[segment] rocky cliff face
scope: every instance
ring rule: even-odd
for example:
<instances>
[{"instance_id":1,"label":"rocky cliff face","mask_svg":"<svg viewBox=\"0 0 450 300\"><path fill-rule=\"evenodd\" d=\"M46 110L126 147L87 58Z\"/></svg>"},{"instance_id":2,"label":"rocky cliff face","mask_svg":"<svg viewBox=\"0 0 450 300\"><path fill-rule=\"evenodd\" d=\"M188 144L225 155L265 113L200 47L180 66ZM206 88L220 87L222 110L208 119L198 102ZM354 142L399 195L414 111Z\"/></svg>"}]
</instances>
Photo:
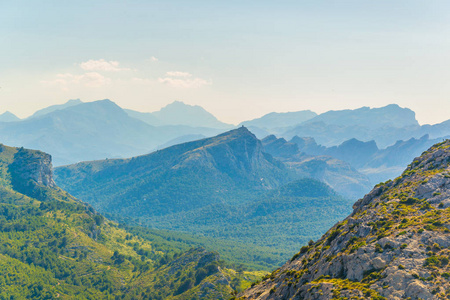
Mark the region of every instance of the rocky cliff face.
<instances>
[{"instance_id":1,"label":"rocky cliff face","mask_svg":"<svg viewBox=\"0 0 450 300\"><path fill-rule=\"evenodd\" d=\"M450 165L450 140L432 147L411 163L401 176L396 179L377 186L367 195L355 203L353 213L343 221L335 225L318 241L302 248L291 260L262 281L240 295L240 299L341 299L341 297L365 299L447 299L450 294Z\"/></svg>"},{"instance_id":2,"label":"rocky cliff face","mask_svg":"<svg viewBox=\"0 0 450 300\"><path fill-rule=\"evenodd\" d=\"M39 185L47 187L54 187L55 185L52 174L52 168L51 157L49 154L39 151L35 151L21 148L14 154L14 160L10 167L10 171L13 177L14 181L26 182L31 181Z\"/></svg>"}]
</instances>

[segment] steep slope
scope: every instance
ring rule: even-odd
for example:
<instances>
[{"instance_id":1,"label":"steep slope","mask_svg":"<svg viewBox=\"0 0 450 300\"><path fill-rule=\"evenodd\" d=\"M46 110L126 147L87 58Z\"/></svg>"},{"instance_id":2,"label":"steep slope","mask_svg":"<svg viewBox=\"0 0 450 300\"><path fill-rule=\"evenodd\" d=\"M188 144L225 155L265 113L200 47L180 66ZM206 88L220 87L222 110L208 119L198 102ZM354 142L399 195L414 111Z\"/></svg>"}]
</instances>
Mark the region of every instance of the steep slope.
<instances>
[{"instance_id":1,"label":"steep slope","mask_svg":"<svg viewBox=\"0 0 450 300\"><path fill-rule=\"evenodd\" d=\"M193 127L203 127L221 129L230 129L235 126L221 122L214 116L201 107L196 105L194 106L186 104L180 101L175 101L162 108L158 111L151 113L144 113L131 110L125 110L129 115L133 117L141 120L153 126L174 125L181 125Z\"/></svg>"},{"instance_id":2,"label":"steep slope","mask_svg":"<svg viewBox=\"0 0 450 300\"><path fill-rule=\"evenodd\" d=\"M211 138L177 145L142 156L124 160L112 160L88 162L57 168L55 172L57 182L76 196L104 212L125 214L134 217L160 215L182 211L186 211L215 203L243 201L256 196L260 192L280 185L290 179L288 171L283 165L262 151L262 144L246 128L242 127Z\"/></svg>"},{"instance_id":3,"label":"steep slope","mask_svg":"<svg viewBox=\"0 0 450 300\"><path fill-rule=\"evenodd\" d=\"M42 152L0 145L0 271L2 275L0 282L0 299L111 299L117 297L124 299L185 299L189 296L189 300L200 294L203 299L228 299L233 292L248 285L249 279L257 277L255 273L244 272L238 273L226 267L220 259L217 253L208 252L200 248L174 255L172 250L162 249L156 244L127 232L95 212L90 206L80 202L54 184L51 172L51 159L49 155Z\"/></svg>"},{"instance_id":4,"label":"steep slope","mask_svg":"<svg viewBox=\"0 0 450 300\"><path fill-rule=\"evenodd\" d=\"M292 259L261 282L240 295L240 299L336 299L356 297L369 299L443 299L448 297L450 270L449 260L450 234L450 141L448 140L432 147L411 163L401 176L396 179L377 186L366 196L355 203L353 213L343 221L335 225L320 239L305 246Z\"/></svg>"},{"instance_id":5,"label":"steep slope","mask_svg":"<svg viewBox=\"0 0 450 300\"><path fill-rule=\"evenodd\" d=\"M352 202L341 198L325 184L312 179L296 180L297 176L283 165L264 152L260 141L245 128L241 127L215 137L173 146L147 155L125 160L114 160L87 162L56 168L56 182L78 197L90 203L109 216L129 224L136 222L155 228L186 232L217 239L222 243L239 243L247 245L238 249L266 247L264 257L254 253L247 260L268 269L279 265L288 257L288 253L298 248L300 244L323 234L326 228L349 213Z\"/></svg>"},{"instance_id":6,"label":"steep slope","mask_svg":"<svg viewBox=\"0 0 450 300\"><path fill-rule=\"evenodd\" d=\"M367 177L353 168L346 162L330 156L322 155L307 155L301 152L297 143L291 142L294 141L305 141L297 137L290 142L288 142L283 138L276 138L273 134L262 140L264 148L267 152L284 163L300 177L308 177L317 179L326 183L339 193L349 199L353 199L361 197L370 190L371 185ZM317 148L321 152L327 149L326 147L320 147L314 142L307 140L312 147ZM304 144L302 148L306 148L306 144Z\"/></svg>"},{"instance_id":7,"label":"steep slope","mask_svg":"<svg viewBox=\"0 0 450 300\"><path fill-rule=\"evenodd\" d=\"M20 121L20 118L19 118L15 115L12 113L8 111L7 111L0 115L0 122L11 122Z\"/></svg>"}]
</instances>

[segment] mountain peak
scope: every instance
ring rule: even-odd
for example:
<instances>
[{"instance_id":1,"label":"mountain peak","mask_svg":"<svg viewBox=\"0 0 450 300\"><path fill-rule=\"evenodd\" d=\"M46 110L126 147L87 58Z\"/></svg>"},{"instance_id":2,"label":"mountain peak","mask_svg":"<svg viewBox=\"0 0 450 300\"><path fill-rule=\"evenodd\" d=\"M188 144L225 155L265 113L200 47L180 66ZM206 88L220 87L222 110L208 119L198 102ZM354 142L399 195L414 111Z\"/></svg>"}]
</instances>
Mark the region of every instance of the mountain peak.
<instances>
[{"instance_id":1,"label":"mountain peak","mask_svg":"<svg viewBox=\"0 0 450 300\"><path fill-rule=\"evenodd\" d=\"M175 101L162 108L158 111L152 113L153 116L160 120L161 125L185 125L195 127L227 128L228 129L231 125L226 124L221 122L213 115L200 106L196 105L190 105L180 101Z\"/></svg>"},{"instance_id":2,"label":"mountain peak","mask_svg":"<svg viewBox=\"0 0 450 300\"><path fill-rule=\"evenodd\" d=\"M19 118L15 115L12 113L8 111L7 111L0 115L0 122L9 122L20 121L20 118Z\"/></svg>"}]
</instances>

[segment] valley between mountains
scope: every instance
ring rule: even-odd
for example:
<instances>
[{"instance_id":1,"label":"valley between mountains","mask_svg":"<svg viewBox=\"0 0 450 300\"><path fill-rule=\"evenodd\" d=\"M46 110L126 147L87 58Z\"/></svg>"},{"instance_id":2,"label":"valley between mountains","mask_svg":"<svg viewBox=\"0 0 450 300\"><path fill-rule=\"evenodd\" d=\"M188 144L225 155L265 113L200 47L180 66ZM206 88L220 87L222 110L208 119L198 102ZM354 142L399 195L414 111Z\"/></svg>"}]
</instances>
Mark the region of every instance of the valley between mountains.
<instances>
[{"instance_id":1,"label":"valley between mountains","mask_svg":"<svg viewBox=\"0 0 450 300\"><path fill-rule=\"evenodd\" d=\"M145 113L122 109L110 100L84 102L73 100L61 105L48 107L23 120L8 114L0 115L0 138L18 147L0 146L0 271L5 275L0 280L0 299L359 299L445 299L450 295L449 244L449 215L450 142L444 138L450 135L447 122L431 126L418 124L411 110L394 105L373 109L367 108L329 112L318 115L310 111L269 114L261 118L244 122L238 127L223 123L200 107L175 102L157 112ZM52 167L52 155L56 161L56 168Z\"/></svg>"}]
</instances>

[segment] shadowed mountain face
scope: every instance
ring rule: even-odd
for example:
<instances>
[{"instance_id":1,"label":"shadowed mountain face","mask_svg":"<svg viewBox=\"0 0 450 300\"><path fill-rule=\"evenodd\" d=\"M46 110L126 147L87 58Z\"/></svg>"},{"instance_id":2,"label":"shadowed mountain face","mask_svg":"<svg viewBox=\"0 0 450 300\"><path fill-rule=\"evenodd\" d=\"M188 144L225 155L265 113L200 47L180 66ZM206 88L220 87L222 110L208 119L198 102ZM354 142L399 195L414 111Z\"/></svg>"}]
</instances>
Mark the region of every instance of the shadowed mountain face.
<instances>
[{"instance_id":1,"label":"shadowed mountain face","mask_svg":"<svg viewBox=\"0 0 450 300\"><path fill-rule=\"evenodd\" d=\"M353 213L343 221L332 227L321 239L304 247L292 259L261 282L243 293L239 299L332 299L340 298L389 299L438 299L445 298L450 285L447 279L450 275L449 255L450 237L449 225L450 221L450 141L447 140L432 147L411 163L401 176L392 181L377 185L370 193L355 203Z\"/></svg>"},{"instance_id":2,"label":"shadowed mountain face","mask_svg":"<svg viewBox=\"0 0 450 300\"><path fill-rule=\"evenodd\" d=\"M254 193L272 188L290 180L289 171L280 163L262 151L262 146L259 140L245 128L241 128L210 138L173 146L147 155L124 160L112 160L89 162L58 168L55 171L58 182L73 193L103 211L118 213L126 213L131 216L160 215L178 211L184 211L223 201L244 201Z\"/></svg>"},{"instance_id":3,"label":"shadowed mountain face","mask_svg":"<svg viewBox=\"0 0 450 300\"><path fill-rule=\"evenodd\" d=\"M265 150L270 154L284 163L300 177L306 177L318 179L326 183L340 194L350 199L356 199L362 196L370 190L371 185L367 177L351 167L348 163L337 158L322 154L328 148L315 144L314 140L307 139L295 138L290 142L288 142L283 138L276 138L273 134L261 140ZM314 155L309 155L300 151L299 144L303 147L302 149L308 148L309 150L313 150L318 153ZM298 144L293 142L298 140Z\"/></svg>"},{"instance_id":4,"label":"shadowed mountain face","mask_svg":"<svg viewBox=\"0 0 450 300\"><path fill-rule=\"evenodd\" d=\"M394 178L399 175L413 158L418 156L432 145L443 140L441 139L429 139L428 134L418 139L412 138L406 141L397 141L395 144L384 149L379 149L374 141L364 142L354 139L346 141L339 146L327 147L318 145L313 138L301 138L296 136L289 142L296 144L301 152L315 156L330 156L347 162L354 168L369 178L372 184L374 184Z\"/></svg>"}]
</instances>

